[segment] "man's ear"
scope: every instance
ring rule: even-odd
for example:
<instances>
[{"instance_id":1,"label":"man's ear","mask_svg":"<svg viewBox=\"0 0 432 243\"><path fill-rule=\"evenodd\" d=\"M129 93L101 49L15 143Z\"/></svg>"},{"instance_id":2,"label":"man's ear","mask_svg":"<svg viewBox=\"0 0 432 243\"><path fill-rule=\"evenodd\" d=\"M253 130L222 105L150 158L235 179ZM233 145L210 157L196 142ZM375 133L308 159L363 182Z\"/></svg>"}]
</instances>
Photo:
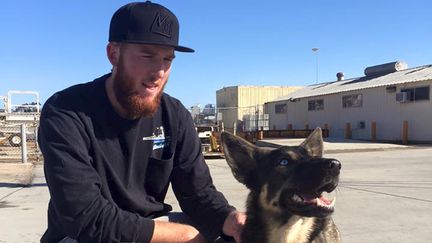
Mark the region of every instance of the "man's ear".
<instances>
[{"instance_id":1,"label":"man's ear","mask_svg":"<svg viewBox=\"0 0 432 243\"><path fill-rule=\"evenodd\" d=\"M113 67L117 66L118 62L119 62L120 54L120 44L113 42L109 42L106 49L107 55L108 58Z\"/></svg>"},{"instance_id":2,"label":"man's ear","mask_svg":"<svg viewBox=\"0 0 432 243\"><path fill-rule=\"evenodd\" d=\"M323 155L323 141L321 128L317 127L308 137L305 141L302 142L300 146L306 149L310 155L310 156L315 157L322 157Z\"/></svg>"},{"instance_id":3,"label":"man's ear","mask_svg":"<svg viewBox=\"0 0 432 243\"><path fill-rule=\"evenodd\" d=\"M240 182L244 184L248 187L250 187L252 178L251 177L251 172L256 169L257 165L255 153L258 148L254 145L243 139L239 137L227 132L223 132L221 135L221 140L226 161L230 167L235 178Z\"/></svg>"}]
</instances>

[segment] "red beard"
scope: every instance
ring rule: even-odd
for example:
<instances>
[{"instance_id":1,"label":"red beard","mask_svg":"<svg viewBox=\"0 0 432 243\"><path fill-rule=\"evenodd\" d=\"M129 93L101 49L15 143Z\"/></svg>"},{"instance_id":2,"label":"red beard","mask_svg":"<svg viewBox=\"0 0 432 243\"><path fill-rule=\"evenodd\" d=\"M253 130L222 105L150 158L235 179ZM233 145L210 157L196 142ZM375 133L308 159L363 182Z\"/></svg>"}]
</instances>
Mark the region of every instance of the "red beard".
<instances>
[{"instance_id":1,"label":"red beard","mask_svg":"<svg viewBox=\"0 0 432 243\"><path fill-rule=\"evenodd\" d=\"M136 92L133 91L135 86L134 79L130 76L123 72L124 69L122 67L118 67L115 79L113 81L114 92L117 100L124 109L126 113L127 118L132 119L136 119L142 117L149 117L153 116L160 106L160 102L163 91L165 84L164 85L156 96L151 100L147 98L141 96Z\"/></svg>"}]
</instances>

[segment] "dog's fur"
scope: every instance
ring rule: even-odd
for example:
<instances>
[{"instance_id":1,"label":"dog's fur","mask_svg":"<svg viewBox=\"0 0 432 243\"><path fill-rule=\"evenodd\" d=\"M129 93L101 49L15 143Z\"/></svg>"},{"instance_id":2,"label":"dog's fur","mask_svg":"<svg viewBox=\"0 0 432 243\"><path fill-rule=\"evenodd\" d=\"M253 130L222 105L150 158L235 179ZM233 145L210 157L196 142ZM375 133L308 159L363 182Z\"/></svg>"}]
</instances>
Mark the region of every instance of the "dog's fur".
<instances>
[{"instance_id":1,"label":"dog's fur","mask_svg":"<svg viewBox=\"0 0 432 243\"><path fill-rule=\"evenodd\" d=\"M321 129L317 128L311 134L300 146L285 146L275 149L257 147L243 139L226 132L222 133L222 142L226 159L236 179L247 186L250 191L248 196L246 208L247 219L242 234L242 243L306 243L341 242L339 232L331 217L334 207L334 201L321 197L323 192L332 192L338 184L341 165L338 160L322 158L323 150L323 142Z\"/></svg>"}]
</instances>

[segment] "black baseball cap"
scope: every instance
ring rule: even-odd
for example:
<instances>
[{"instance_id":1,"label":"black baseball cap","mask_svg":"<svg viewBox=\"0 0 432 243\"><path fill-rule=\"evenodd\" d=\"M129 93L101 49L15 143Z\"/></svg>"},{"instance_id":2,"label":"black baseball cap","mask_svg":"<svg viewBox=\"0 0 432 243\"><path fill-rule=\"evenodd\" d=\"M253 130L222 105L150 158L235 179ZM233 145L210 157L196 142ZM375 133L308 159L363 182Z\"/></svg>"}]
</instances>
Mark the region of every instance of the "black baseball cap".
<instances>
[{"instance_id":1,"label":"black baseball cap","mask_svg":"<svg viewBox=\"0 0 432 243\"><path fill-rule=\"evenodd\" d=\"M194 50L190 48L178 45L179 35L179 23L177 17L168 9L161 5L148 1L144 2L135 2L124 5L115 12L111 20L109 34L109 42L119 42L143 44L160 45L173 47L176 51L185 52L194 52Z\"/></svg>"}]
</instances>

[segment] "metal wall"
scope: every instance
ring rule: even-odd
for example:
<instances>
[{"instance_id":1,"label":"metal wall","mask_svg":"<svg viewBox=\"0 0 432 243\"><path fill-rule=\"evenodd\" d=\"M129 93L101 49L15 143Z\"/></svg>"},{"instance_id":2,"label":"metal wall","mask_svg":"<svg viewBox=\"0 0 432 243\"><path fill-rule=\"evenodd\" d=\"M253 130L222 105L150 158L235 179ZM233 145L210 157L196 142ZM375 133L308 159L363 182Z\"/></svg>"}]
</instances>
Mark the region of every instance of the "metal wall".
<instances>
[{"instance_id":1,"label":"metal wall","mask_svg":"<svg viewBox=\"0 0 432 243\"><path fill-rule=\"evenodd\" d=\"M239 123L241 121L252 115L259 115L264 113L262 107L264 103L285 96L294 91L300 89L300 87L276 86L234 86L230 87L226 87L216 91L216 105L218 110L222 115L222 120L226 128L231 129L233 128L235 122Z\"/></svg>"},{"instance_id":2,"label":"metal wall","mask_svg":"<svg viewBox=\"0 0 432 243\"><path fill-rule=\"evenodd\" d=\"M403 122L408 120L408 141L432 141L432 80L421 82L414 82L396 85L396 92L390 92L384 87L379 87L347 92L331 95L319 96L308 98L301 98L294 102L286 101L270 102L265 105L265 109L269 116L269 125L271 129L286 129L288 124L292 124L293 129L303 129L307 123L310 128L319 126L324 128L324 123L328 125L331 137L344 137L345 133L346 123L350 123L352 128L352 139L363 139L367 140L371 139L371 122L376 121L376 136L377 140L385 140L400 141L402 138ZM429 100L406 102L405 103L396 101L396 94L405 88L421 87L429 85ZM342 108L342 97L351 94L362 94L363 98L363 102L362 107L352 108ZM308 101L314 99L324 99L324 110L308 111ZM275 104L287 104L287 112L282 114L275 114ZM361 122L364 122L365 126L361 128Z\"/></svg>"}]
</instances>

